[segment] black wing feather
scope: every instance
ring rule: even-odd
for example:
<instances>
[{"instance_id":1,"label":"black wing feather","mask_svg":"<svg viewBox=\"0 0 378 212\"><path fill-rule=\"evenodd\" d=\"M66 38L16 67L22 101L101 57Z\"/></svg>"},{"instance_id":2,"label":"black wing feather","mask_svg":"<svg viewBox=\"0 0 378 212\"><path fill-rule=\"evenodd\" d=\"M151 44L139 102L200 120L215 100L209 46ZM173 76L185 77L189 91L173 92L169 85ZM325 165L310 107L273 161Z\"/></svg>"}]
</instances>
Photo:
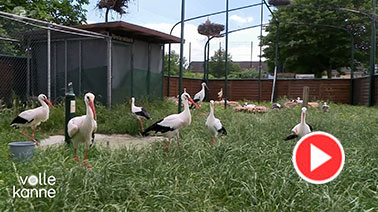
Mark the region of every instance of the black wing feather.
<instances>
[{"instance_id":1,"label":"black wing feather","mask_svg":"<svg viewBox=\"0 0 378 212\"><path fill-rule=\"evenodd\" d=\"M312 133L313 130L313 127L309 124L307 122L307 124L309 127Z\"/></svg>"},{"instance_id":2,"label":"black wing feather","mask_svg":"<svg viewBox=\"0 0 378 212\"><path fill-rule=\"evenodd\" d=\"M151 117L147 111L142 107L142 110L140 111L135 113L136 115L144 117L149 120L151 119Z\"/></svg>"},{"instance_id":3,"label":"black wing feather","mask_svg":"<svg viewBox=\"0 0 378 212\"><path fill-rule=\"evenodd\" d=\"M29 121L19 116L17 116L11 123L10 125L12 126L14 124L24 124L32 122L34 119L33 119Z\"/></svg>"},{"instance_id":4,"label":"black wing feather","mask_svg":"<svg viewBox=\"0 0 378 212\"><path fill-rule=\"evenodd\" d=\"M293 135L290 135L284 139L285 141L293 139L298 137L299 136L295 134L291 134Z\"/></svg>"},{"instance_id":5,"label":"black wing feather","mask_svg":"<svg viewBox=\"0 0 378 212\"><path fill-rule=\"evenodd\" d=\"M162 119L158 121L153 124L145 130L142 134L143 136L147 136L148 135L150 131L155 131L155 133L159 132L161 133L165 133L169 131L173 131L176 129L170 128L172 127L162 126L158 124L164 120Z\"/></svg>"},{"instance_id":6,"label":"black wing feather","mask_svg":"<svg viewBox=\"0 0 378 212\"><path fill-rule=\"evenodd\" d=\"M219 133L223 135L227 135L227 132L225 128L223 126L222 128L218 130L218 134Z\"/></svg>"}]
</instances>

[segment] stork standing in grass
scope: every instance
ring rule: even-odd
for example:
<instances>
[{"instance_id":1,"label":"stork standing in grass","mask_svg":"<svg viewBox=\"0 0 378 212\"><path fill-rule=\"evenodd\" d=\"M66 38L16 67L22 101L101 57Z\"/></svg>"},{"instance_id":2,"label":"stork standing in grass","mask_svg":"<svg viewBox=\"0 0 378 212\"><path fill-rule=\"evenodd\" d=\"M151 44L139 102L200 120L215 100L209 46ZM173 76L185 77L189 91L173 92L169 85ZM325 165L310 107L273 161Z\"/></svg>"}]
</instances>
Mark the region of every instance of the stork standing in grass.
<instances>
[{"instance_id":1,"label":"stork standing in grass","mask_svg":"<svg viewBox=\"0 0 378 212\"><path fill-rule=\"evenodd\" d=\"M221 101L223 97L223 89L222 87L218 93L218 100Z\"/></svg>"},{"instance_id":2,"label":"stork standing in grass","mask_svg":"<svg viewBox=\"0 0 378 212\"><path fill-rule=\"evenodd\" d=\"M84 99L86 106L86 115L81 116L73 118L68 122L67 126L68 130L68 134L72 141L74 148L74 153L76 162L81 162L77 156L77 149L80 143L85 145L85 154L83 162L85 166L89 169L92 167L87 162L88 151L91 141L94 137L94 133L97 129L96 114L94 103L95 96L91 93L85 94Z\"/></svg>"},{"instance_id":3,"label":"stork standing in grass","mask_svg":"<svg viewBox=\"0 0 378 212\"><path fill-rule=\"evenodd\" d=\"M210 90L209 89L205 82L204 82L201 84L202 88L198 93L196 93L193 99L193 101L199 105L205 98L205 89L206 89ZM190 109L194 109L195 105L193 103L190 107Z\"/></svg>"},{"instance_id":4,"label":"stork standing in grass","mask_svg":"<svg viewBox=\"0 0 378 212\"><path fill-rule=\"evenodd\" d=\"M143 107L139 107L135 106L135 99L133 96L131 99L131 109L132 113L136 116L139 122L141 129L142 133L144 130L142 118L147 118L145 119L150 120L151 118L148 112Z\"/></svg>"},{"instance_id":5,"label":"stork standing in grass","mask_svg":"<svg viewBox=\"0 0 378 212\"><path fill-rule=\"evenodd\" d=\"M156 133L160 133L169 140L166 143L166 150L167 152L170 144L170 140L174 137L176 137L178 145L179 143L179 130L180 130L190 125L191 121L191 114L189 108L189 102L188 104L189 100L194 106L199 107L191 98L189 94L185 92L181 95L181 99L184 106L184 111L178 114L173 114L166 117L156 122L145 130L141 135L146 136L150 133L149 132L153 131Z\"/></svg>"},{"instance_id":6,"label":"stork standing in grass","mask_svg":"<svg viewBox=\"0 0 378 212\"><path fill-rule=\"evenodd\" d=\"M294 133L290 135L286 138L283 140L288 140L293 139L299 137L301 137L300 138L309 133L313 130L311 125L310 125L306 123L306 117L307 109L306 107L302 107L301 120L301 122L295 126L292 130L292 133Z\"/></svg>"},{"instance_id":7,"label":"stork standing in grass","mask_svg":"<svg viewBox=\"0 0 378 212\"><path fill-rule=\"evenodd\" d=\"M210 102L210 112L208 117L207 118L206 125L210 131L213 137L211 141L211 145L214 146L216 139L216 138L219 133L223 135L227 135L227 131L226 130L222 125L219 119L215 118L214 113L214 102L212 99Z\"/></svg>"},{"instance_id":8,"label":"stork standing in grass","mask_svg":"<svg viewBox=\"0 0 378 212\"><path fill-rule=\"evenodd\" d=\"M43 122L47 121L49 117L49 106L53 108L53 106L46 96L44 94L40 94L38 97L39 103L40 101L41 106L37 108L28 110L22 112L12 121L10 125L13 127L18 128L23 128L22 132L22 135L35 142L38 147L39 143L34 138L35 131L37 126L41 124ZM28 137L25 133L26 128L30 127L33 128L32 129L32 135Z\"/></svg>"},{"instance_id":9,"label":"stork standing in grass","mask_svg":"<svg viewBox=\"0 0 378 212\"><path fill-rule=\"evenodd\" d=\"M321 109L325 112L329 112L330 108L330 107L325 101L321 107Z\"/></svg>"}]
</instances>

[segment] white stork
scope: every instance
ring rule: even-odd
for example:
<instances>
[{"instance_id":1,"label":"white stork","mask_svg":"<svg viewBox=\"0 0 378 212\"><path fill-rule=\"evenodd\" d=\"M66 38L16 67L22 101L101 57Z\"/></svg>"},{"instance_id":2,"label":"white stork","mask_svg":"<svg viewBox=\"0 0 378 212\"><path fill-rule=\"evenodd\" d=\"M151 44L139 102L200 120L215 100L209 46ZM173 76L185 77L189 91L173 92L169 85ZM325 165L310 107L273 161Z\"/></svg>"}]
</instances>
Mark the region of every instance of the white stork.
<instances>
[{"instance_id":1,"label":"white stork","mask_svg":"<svg viewBox=\"0 0 378 212\"><path fill-rule=\"evenodd\" d=\"M281 105L278 103L274 103L272 106L273 111L275 109L281 109Z\"/></svg>"},{"instance_id":2,"label":"white stork","mask_svg":"<svg viewBox=\"0 0 378 212\"><path fill-rule=\"evenodd\" d=\"M146 118L148 120L152 119L151 118L148 112L143 107L139 107L135 106L135 99L133 96L131 99L131 111L137 118L141 127L142 133L144 130L142 118Z\"/></svg>"},{"instance_id":3,"label":"white stork","mask_svg":"<svg viewBox=\"0 0 378 212\"><path fill-rule=\"evenodd\" d=\"M301 120L301 122L295 126L292 130L292 133L294 133L290 135L286 138L283 140L288 140L293 139L297 137L302 137L307 134L311 132L313 130L311 125L307 124L305 118L306 120L306 115L307 109L306 107L302 107Z\"/></svg>"},{"instance_id":4,"label":"white stork","mask_svg":"<svg viewBox=\"0 0 378 212\"><path fill-rule=\"evenodd\" d=\"M194 102L198 104L200 104L205 98L205 88L209 90L209 89L204 81L203 83L202 81L201 87L202 85L202 89L197 93L195 95L193 99ZM196 105L192 104L190 108L193 109L194 109L194 106Z\"/></svg>"},{"instance_id":5,"label":"white stork","mask_svg":"<svg viewBox=\"0 0 378 212\"><path fill-rule=\"evenodd\" d=\"M223 89L222 87L218 93L218 97L219 101L221 101L223 96Z\"/></svg>"},{"instance_id":6,"label":"white stork","mask_svg":"<svg viewBox=\"0 0 378 212\"><path fill-rule=\"evenodd\" d=\"M34 138L35 131L37 126L41 124L43 122L47 121L49 117L49 107L50 105L53 109L53 106L46 96L44 94L40 94L38 97L39 103L40 101L41 106L37 108L28 110L22 112L12 121L10 125L13 127L18 128L23 128L22 132L22 135L26 137L32 141L35 141L36 145L39 146L39 143ZM32 129L32 135L30 136L26 136L25 131L27 127L31 127Z\"/></svg>"},{"instance_id":7,"label":"white stork","mask_svg":"<svg viewBox=\"0 0 378 212\"><path fill-rule=\"evenodd\" d=\"M227 135L227 131L226 130L222 125L219 119L215 118L214 113L214 102L212 99L210 102L210 112L208 117L207 118L206 125L210 131L213 137L211 141L211 145L214 146L216 139L217 135L220 133L223 135Z\"/></svg>"},{"instance_id":8,"label":"white stork","mask_svg":"<svg viewBox=\"0 0 378 212\"><path fill-rule=\"evenodd\" d=\"M191 114L189 110L189 106L188 101L190 101L194 106L199 107L191 98L189 94L185 92L181 95L181 99L184 106L184 111L178 114L173 114L166 117L156 122L145 130L142 134L143 136L147 136L148 135L150 131L154 131L156 133L161 133L164 137L168 138L168 140L166 144L166 150L167 152L170 144L170 140L174 137L176 137L178 145L179 139L179 130L180 130L190 125L191 121Z\"/></svg>"},{"instance_id":9,"label":"white stork","mask_svg":"<svg viewBox=\"0 0 378 212\"><path fill-rule=\"evenodd\" d=\"M94 137L94 133L97 129L96 114L94 103L95 96L91 93L85 93L84 99L86 106L86 115L81 116L70 119L67 125L68 130L68 134L72 142L74 147L74 153L76 162L81 162L77 156L77 149L79 144L84 144L86 149L85 152L85 156L83 162L85 166L89 169L91 169L91 167L87 162L88 151L91 141Z\"/></svg>"},{"instance_id":10,"label":"white stork","mask_svg":"<svg viewBox=\"0 0 378 212\"><path fill-rule=\"evenodd\" d=\"M321 107L321 109L325 112L329 112L330 108L330 107L325 101Z\"/></svg>"}]
</instances>

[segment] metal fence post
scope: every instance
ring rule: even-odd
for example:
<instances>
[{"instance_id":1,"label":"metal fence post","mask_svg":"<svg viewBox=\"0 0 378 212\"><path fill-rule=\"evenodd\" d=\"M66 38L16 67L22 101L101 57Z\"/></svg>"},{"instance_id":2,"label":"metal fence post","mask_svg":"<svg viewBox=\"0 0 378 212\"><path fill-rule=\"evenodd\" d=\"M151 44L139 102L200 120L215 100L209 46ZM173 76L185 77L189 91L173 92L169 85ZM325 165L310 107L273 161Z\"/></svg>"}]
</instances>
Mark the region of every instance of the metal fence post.
<instances>
[{"instance_id":1,"label":"metal fence post","mask_svg":"<svg viewBox=\"0 0 378 212\"><path fill-rule=\"evenodd\" d=\"M48 99L52 100L51 99L51 32L49 28L47 31L47 85ZM50 29L50 26L49 27Z\"/></svg>"},{"instance_id":2,"label":"metal fence post","mask_svg":"<svg viewBox=\"0 0 378 212\"><path fill-rule=\"evenodd\" d=\"M228 62L228 31L229 31L228 27L229 5L229 0L226 0L226 28L225 49L225 90L224 88L225 94L225 101L224 108L227 108L228 96Z\"/></svg>"},{"instance_id":3,"label":"metal fence post","mask_svg":"<svg viewBox=\"0 0 378 212\"><path fill-rule=\"evenodd\" d=\"M68 145L71 141L68 135L67 126L69 120L75 116L75 111L76 107L75 102L75 94L74 94L72 82L71 81L68 85L67 91L65 94L65 127L64 125L65 133L65 141Z\"/></svg>"},{"instance_id":4,"label":"metal fence post","mask_svg":"<svg viewBox=\"0 0 378 212\"><path fill-rule=\"evenodd\" d=\"M110 35L107 39L107 104L108 108L111 108L112 94L112 40Z\"/></svg>"},{"instance_id":5,"label":"metal fence post","mask_svg":"<svg viewBox=\"0 0 378 212\"><path fill-rule=\"evenodd\" d=\"M181 105L182 101L181 98L181 94L183 90L182 88L182 84L183 80L182 81L183 73L183 63L184 45L184 29L185 11L185 0L182 0L181 11L181 28L180 47L180 58L179 77L179 87L178 91L179 95L178 101L179 99L178 108L178 113L182 112L181 111Z\"/></svg>"}]
</instances>

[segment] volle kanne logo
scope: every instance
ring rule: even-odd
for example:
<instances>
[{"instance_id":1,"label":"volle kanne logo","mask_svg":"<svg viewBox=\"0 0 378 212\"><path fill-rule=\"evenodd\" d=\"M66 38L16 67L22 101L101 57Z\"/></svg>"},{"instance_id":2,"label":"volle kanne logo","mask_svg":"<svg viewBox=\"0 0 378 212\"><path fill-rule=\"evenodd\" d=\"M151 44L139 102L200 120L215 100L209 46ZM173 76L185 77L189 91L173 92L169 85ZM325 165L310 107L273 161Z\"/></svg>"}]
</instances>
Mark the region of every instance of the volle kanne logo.
<instances>
[{"instance_id":1,"label":"volle kanne logo","mask_svg":"<svg viewBox=\"0 0 378 212\"><path fill-rule=\"evenodd\" d=\"M36 175L24 176L26 177L19 176L20 188L15 186L13 186L13 198L54 198L56 195L56 191L54 188L50 188L55 185L57 179L53 176L48 176L47 178L46 172L44 172Z\"/></svg>"}]
</instances>

